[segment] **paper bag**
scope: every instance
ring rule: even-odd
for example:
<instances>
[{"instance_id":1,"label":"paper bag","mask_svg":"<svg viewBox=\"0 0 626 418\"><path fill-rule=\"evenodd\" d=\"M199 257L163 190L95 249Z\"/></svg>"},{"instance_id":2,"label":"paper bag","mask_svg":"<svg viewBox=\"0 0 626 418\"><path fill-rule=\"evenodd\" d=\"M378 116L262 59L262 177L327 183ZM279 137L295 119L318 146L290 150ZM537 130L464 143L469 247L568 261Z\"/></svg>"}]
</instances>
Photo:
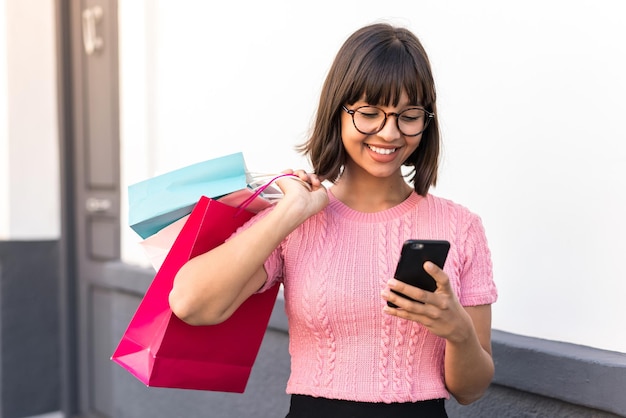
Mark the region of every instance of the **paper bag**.
<instances>
[{"instance_id":1,"label":"paper bag","mask_svg":"<svg viewBox=\"0 0 626 418\"><path fill-rule=\"evenodd\" d=\"M190 165L131 185L128 189L129 209L129 224L136 233L143 238L147 238L174 221L188 214L201 196L216 198L247 187L248 181L243 153L236 153Z\"/></svg>"},{"instance_id":2,"label":"paper bag","mask_svg":"<svg viewBox=\"0 0 626 418\"><path fill-rule=\"evenodd\" d=\"M255 214L225 205L208 197L202 197L189 216L138 308L112 357L113 361L119 364L148 386L243 393L267 326L278 293L278 285L264 292L252 295L230 318L221 324L208 326L191 326L178 319L169 308L168 295L172 288L175 275L186 261L221 244L240 226Z\"/></svg>"},{"instance_id":3,"label":"paper bag","mask_svg":"<svg viewBox=\"0 0 626 418\"><path fill-rule=\"evenodd\" d=\"M168 225L153 235L139 242L152 266L156 272L159 270L170 250L172 246L189 217L189 215L187 215L182 218Z\"/></svg>"}]
</instances>

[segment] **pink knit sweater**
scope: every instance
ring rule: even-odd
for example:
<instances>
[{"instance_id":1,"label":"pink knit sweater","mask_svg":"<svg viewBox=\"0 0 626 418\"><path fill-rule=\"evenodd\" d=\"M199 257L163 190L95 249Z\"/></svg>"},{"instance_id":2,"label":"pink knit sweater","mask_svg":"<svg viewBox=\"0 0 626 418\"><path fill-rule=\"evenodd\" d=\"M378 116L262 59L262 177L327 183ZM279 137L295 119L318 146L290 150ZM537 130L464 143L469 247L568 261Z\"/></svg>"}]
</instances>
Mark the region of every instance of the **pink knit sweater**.
<instances>
[{"instance_id":1,"label":"pink knit sweater","mask_svg":"<svg viewBox=\"0 0 626 418\"><path fill-rule=\"evenodd\" d=\"M388 280L393 276L403 242L408 238L450 240L451 248L444 268L462 305L470 306L494 303L497 297L489 251L480 218L451 201L430 195L422 197L414 193L400 205L378 213L360 213L339 202L329 191L330 203L323 211L312 217L286 238L265 263L268 276L267 289L279 280L284 283L286 311L289 322L291 374L287 387L287 393L370 402L406 402L449 397L444 381L444 359L445 340L431 334L420 324L383 314L384 301L380 295ZM262 218L261 214L250 221L255 222Z\"/></svg>"}]
</instances>

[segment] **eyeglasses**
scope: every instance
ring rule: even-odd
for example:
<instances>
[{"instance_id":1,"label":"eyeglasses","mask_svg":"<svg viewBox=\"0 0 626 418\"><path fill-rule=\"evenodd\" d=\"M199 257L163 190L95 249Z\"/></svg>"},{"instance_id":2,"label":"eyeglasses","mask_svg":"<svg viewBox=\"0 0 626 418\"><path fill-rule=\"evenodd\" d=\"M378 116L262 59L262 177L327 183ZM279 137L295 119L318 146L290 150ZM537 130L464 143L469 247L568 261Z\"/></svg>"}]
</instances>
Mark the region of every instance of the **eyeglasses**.
<instances>
[{"instance_id":1,"label":"eyeglasses","mask_svg":"<svg viewBox=\"0 0 626 418\"><path fill-rule=\"evenodd\" d=\"M367 135L375 134L381 131L385 125L389 116L395 116L398 130L405 136L416 136L425 131L428 125L435 115L420 107L415 107L406 109L399 113L393 112L386 113L382 109L372 106L362 106L352 110L348 109L346 106L342 106L343 110L352 116L354 127L361 133Z\"/></svg>"}]
</instances>

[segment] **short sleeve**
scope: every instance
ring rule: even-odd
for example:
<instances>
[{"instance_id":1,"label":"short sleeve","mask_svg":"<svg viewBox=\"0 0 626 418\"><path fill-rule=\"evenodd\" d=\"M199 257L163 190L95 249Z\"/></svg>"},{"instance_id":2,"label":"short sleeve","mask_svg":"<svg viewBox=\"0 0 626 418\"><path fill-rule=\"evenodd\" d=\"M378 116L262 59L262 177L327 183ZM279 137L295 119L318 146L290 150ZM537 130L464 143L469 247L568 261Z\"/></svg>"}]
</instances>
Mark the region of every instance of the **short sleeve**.
<instances>
[{"instance_id":1,"label":"short sleeve","mask_svg":"<svg viewBox=\"0 0 626 418\"><path fill-rule=\"evenodd\" d=\"M477 216L471 213L466 231L462 240L463 246L460 253L462 260L462 265L460 279L460 303L464 306L474 306L490 304L494 303L497 299L497 289L493 277L491 253L489 249L485 232L481 219Z\"/></svg>"}]
</instances>

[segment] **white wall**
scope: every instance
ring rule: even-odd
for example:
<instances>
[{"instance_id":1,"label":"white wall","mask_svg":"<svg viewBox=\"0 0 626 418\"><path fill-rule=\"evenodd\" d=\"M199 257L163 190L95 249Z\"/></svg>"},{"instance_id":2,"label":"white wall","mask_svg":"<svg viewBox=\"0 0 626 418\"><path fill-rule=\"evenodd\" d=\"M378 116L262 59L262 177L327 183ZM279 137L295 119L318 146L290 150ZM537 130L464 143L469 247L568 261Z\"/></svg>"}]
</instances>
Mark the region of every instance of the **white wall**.
<instances>
[{"instance_id":1,"label":"white wall","mask_svg":"<svg viewBox=\"0 0 626 418\"><path fill-rule=\"evenodd\" d=\"M9 227L8 205L5 203L9 193L9 158L8 151L9 147L8 138L8 90L6 49L7 45L6 38L7 31L6 26L6 4L5 0L0 0L0 240L5 238Z\"/></svg>"},{"instance_id":2,"label":"white wall","mask_svg":"<svg viewBox=\"0 0 626 418\"><path fill-rule=\"evenodd\" d=\"M501 299L494 307L494 326L507 331L626 352L626 334L619 322L626 314L623 298L626 293L626 267L624 263L626 224L626 135L624 131L626 55L623 5L618 2L541 2L541 7L526 2L515 8L494 3L487 14L457 10L459 36L445 40L437 47L439 83L445 105L441 112L446 124L445 138L446 150L443 180L438 192L465 203L482 215L489 234Z\"/></svg>"},{"instance_id":3,"label":"white wall","mask_svg":"<svg viewBox=\"0 0 626 418\"><path fill-rule=\"evenodd\" d=\"M623 262L626 228L626 142L624 126L626 87L626 30L620 1L529 1L513 3L493 0L433 2L427 1L292 2L288 1L210 2L187 0L120 0L123 162L126 183L132 183L161 172L234 151L243 150L250 170L275 171L306 164L292 149L305 139L325 74L339 46L354 29L380 19L407 26L420 37L430 55L439 91L439 119L443 130L444 150L440 186L433 193L458 201L483 216L493 254L495 277L501 294L494 308L494 327L508 332L626 352L626 338L620 319L626 317L626 266ZM136 237L124 227L126 260L138 260Z\"/></svg>"},{"instance_id":4,"label":"white wall","mask_svg":"<svg viewBox=\"0 0 626 418\"><path fill-rule=\"evenodd\" d=\"M58 239L60 235L60 206L57 105L56 98L56 61L54 15L54 0L0 0L0 206L0 240Z\"/></svg>"}]
</instances>

